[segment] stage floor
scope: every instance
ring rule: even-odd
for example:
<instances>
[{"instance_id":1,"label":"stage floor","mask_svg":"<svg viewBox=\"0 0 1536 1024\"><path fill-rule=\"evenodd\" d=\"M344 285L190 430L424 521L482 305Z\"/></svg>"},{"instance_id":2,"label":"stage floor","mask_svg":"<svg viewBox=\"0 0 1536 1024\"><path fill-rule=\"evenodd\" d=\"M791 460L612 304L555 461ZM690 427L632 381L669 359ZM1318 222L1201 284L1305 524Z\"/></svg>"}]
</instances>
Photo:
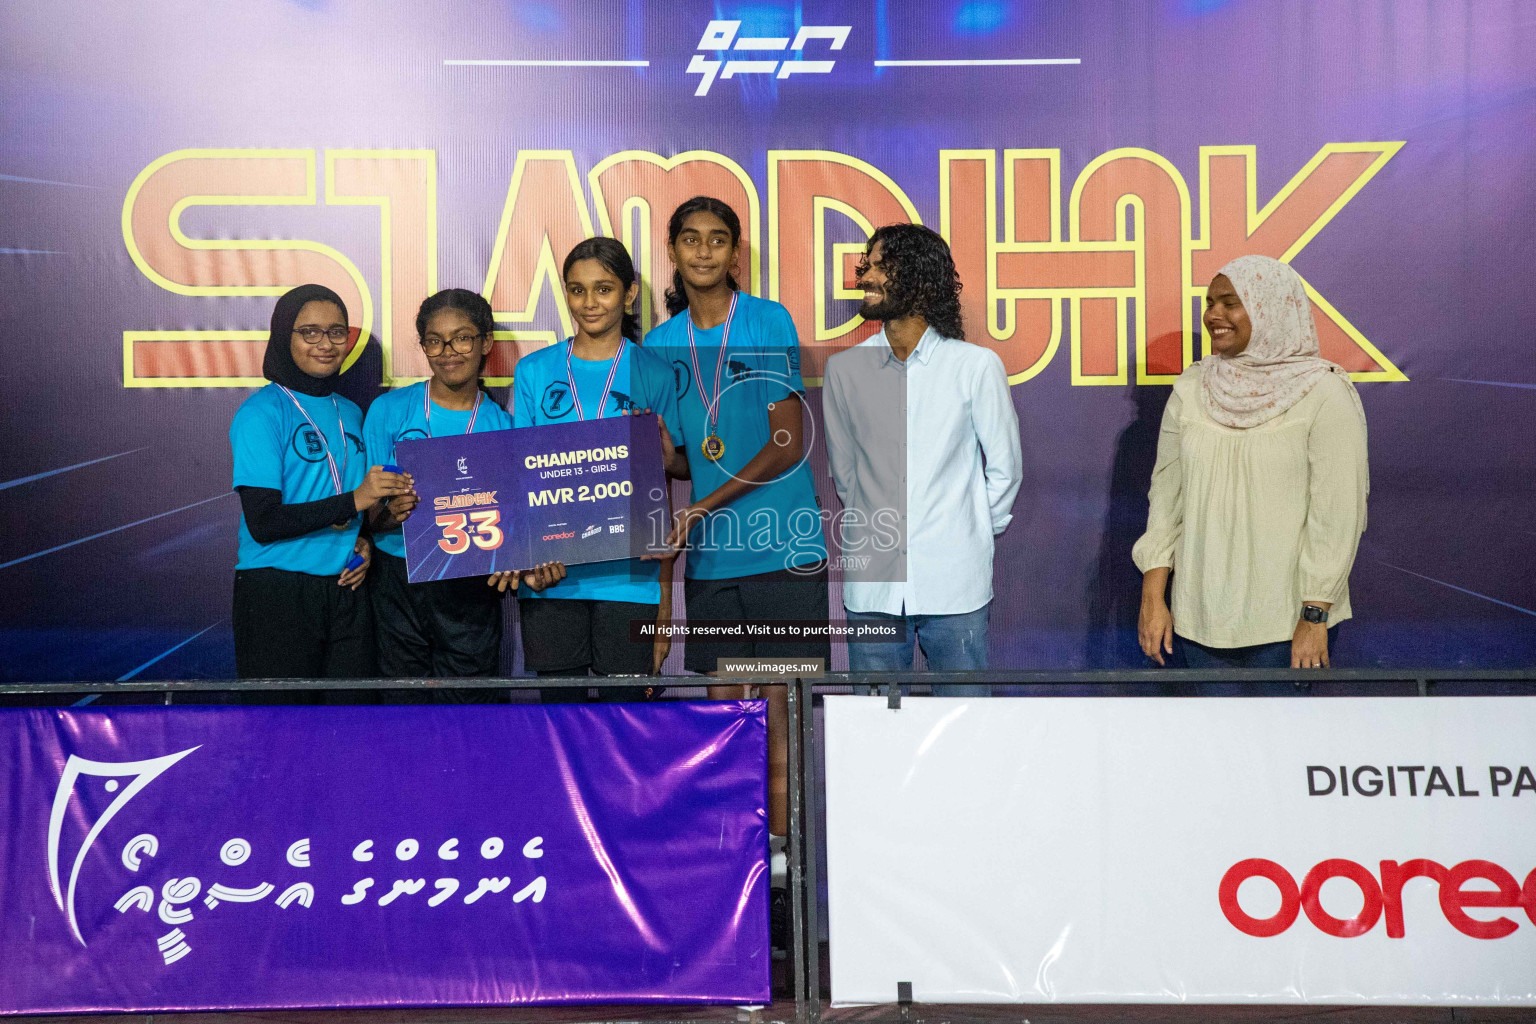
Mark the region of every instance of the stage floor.
<instances>
[{"instance_id":1,"label":"stage floor","mask_svg":"<svg viewBox=\"0 0 1536 1024\"><path fill-rule=\"evenodd\" d=\"M1004 1024L1206 1024L1210 1021L1240 1024L1536 1024L1536 1007L1489 1007L1126 1005L960 1005L912 1004L910 1020L905 1022L894 1004L852 1008L823 1008L821 1019L828 1024L965 1024L972 1021ZM484 1007L371 1010L282 1011L137 1015L83 1015L9 1018L13 1021L46 1024L312 1024L558 1024L704 1022L711 1024L793 1024L796 1016L783 961L774 964L774 990L780 998L756 1013L719 1006L680 1006ZM822 944L821 992L829 992L827 948Z\"/></svg>"}]
</instances>

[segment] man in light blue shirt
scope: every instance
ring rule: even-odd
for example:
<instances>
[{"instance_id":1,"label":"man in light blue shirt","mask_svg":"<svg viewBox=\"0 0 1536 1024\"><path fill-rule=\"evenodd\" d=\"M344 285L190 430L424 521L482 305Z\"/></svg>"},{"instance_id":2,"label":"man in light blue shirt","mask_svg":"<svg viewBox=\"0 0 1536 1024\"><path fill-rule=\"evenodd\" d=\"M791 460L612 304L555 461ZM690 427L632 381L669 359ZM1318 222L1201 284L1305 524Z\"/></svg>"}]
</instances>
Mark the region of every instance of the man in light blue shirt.
<instances>
[{"instance_id":1,"label":"man in light blue shirt","mask_svg":"<svg viewBox=\"0 0 1536 1024\"><path fill-rule=\"evenodd\" d=\"M981 670L987 668L987 629L992 590L994 537L1008 526L1022 471L1019 428L1003 364L994 351L964 341L959 302L960 285L947 243L929 228L905 224L880 228L871 239L859 269L864 298L861 316L884 323L882 332L827 361L823 399L830 467L844 509L837 522L845 574L843 597L849 623L905 623L905 640L893 642L849 642L851 671L910 671L915 637L931 671ZM945 695L983 695L987 685L946 686Z\"/></svg>"}]
</instances>

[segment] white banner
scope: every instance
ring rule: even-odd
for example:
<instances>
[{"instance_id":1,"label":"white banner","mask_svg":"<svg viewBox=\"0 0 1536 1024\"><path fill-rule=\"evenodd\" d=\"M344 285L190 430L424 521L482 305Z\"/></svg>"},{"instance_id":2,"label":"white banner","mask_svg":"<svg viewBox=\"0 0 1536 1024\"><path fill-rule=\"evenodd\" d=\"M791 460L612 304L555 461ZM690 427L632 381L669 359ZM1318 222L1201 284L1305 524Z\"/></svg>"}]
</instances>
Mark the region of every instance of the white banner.
<instances>
[{"instance_id":1,"label":"white banner","mask_svg":"<svg viewBox=\"0 0 1536 1024\"><path fill-rule=\"evenodd\" d=\"M826 764L832 999L838 1005L893 1002L900 982L910 982L917 1002L1278 1002L1536 1005L1536 698L908 699L891 711L883 698L833 696L826 699Z\"/></svg>"}]
</instances>

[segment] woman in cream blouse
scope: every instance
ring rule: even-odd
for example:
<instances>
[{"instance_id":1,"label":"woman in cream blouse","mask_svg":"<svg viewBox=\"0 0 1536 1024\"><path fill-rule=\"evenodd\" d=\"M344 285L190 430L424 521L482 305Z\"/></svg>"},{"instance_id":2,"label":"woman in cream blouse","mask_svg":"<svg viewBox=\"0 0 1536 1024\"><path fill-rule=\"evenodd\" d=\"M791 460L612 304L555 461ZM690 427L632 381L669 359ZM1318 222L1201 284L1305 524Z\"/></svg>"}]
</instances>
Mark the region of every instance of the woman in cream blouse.
<instances>
[{"instance_id":1,"label":"woman in cream blouse","mask_svg":"<svg viewBox=\"0 0 1536 1024\"><path fill-rule=\"evenodd\" d=\"M1319 357L1318 338L1303 280L1288 266L1265 256L1242 256L1223 267L1208 289L1204 321L1214 353L1188 368L1176 381L1162 420L1146 531L1133 548L1133 559L1144 575L1138 630L1142 651L1162 665L1177 633L1190 668L1329 666L1330 629L1351 616L1347 581L1366 520L1368 481L1364 409L1344 369ZM1165 598L1170 573L1173 581L1171 610Z\"/></svg>"}]
</instances>

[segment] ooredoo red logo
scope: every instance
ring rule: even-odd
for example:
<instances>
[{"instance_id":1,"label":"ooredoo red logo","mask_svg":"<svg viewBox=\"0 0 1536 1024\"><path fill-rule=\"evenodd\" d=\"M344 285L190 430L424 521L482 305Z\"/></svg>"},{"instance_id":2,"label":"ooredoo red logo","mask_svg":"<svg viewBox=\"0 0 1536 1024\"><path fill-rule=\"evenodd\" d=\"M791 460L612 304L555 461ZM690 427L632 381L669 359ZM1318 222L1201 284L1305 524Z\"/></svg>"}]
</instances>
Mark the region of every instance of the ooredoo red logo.
<instances>
[{"instance_id":1,"label":"ooredoo red logo","mask_svg":"<svg viewBox=\"0 0 1536 1024\"><path fill-rule=\"evenodd\" d=\"M1501 939L1518 929L1518 922L1506 916L1483 922L1466 915L1465 908L1523 908L1526 917L1536 926L1536 868L1527 875L1522 885L1505 869L1487 860L1467 860L1449 868L1430 860L1380 861L1379 877L1362 865L1346 859L1326 859L1312 868L1299 886L1285 867L1264 858L1250 858L1233 865L1222 877L1218 892L1222 912L1233 926L1247 935L1263 938L1278 935L1290 928L1302 910L1314 926L1328 935L1349 939L1369 932L1384 915L1388 938L1403 938L1406 932L1400 891L1411 878L1424 877L1439 883L1439 905L1448 922L1465 936L1482 939ZM1362 909L1352 918L1337 918L1321 907L1320 892L1325 881L1335 877L1346 879L1358 887L1363 897ZM1256 918L1244 911L1236 898L1241 885L1250 878L1265 878L1275 885L1280 895L1280 909L1270 918ZM1493 888L1465 889L1467 883L1478 880L1491 883Z\"/></svg>"}]
</instances>

